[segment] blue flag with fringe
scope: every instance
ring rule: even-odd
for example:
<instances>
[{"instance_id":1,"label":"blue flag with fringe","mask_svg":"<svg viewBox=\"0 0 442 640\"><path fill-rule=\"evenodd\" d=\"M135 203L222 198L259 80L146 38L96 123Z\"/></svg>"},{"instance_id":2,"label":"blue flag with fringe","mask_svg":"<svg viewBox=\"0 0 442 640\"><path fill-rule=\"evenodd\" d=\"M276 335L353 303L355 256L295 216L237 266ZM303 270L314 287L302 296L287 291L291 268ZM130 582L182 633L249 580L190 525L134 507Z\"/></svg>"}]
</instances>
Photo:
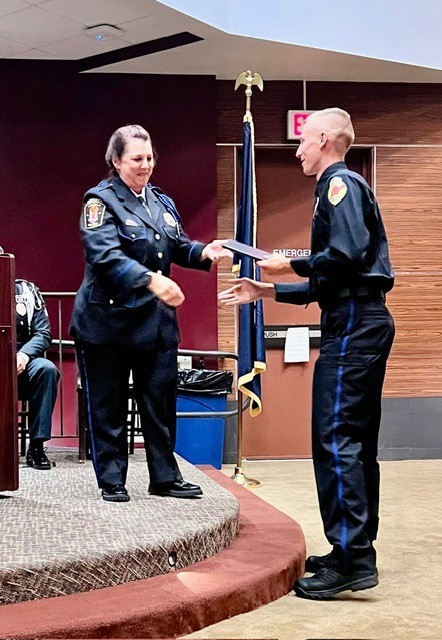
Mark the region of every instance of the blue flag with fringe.
<instances>
[{"instance_id":1,"label":"blue flag with fringe","mask_svg":"<svg viewBox=\"0 0 442 640\"><path fill-rule=\"evenodd\" d=\"M262 410L260 374L266 370L264 339L264 325L262 299L251 303L240 306L239 317L238 376L238 389L251 400L250 409L250 416L258 416ZM252 114L248 111L244 117L244 135L243 144L241 196L238 211L235 240L256 247L257 208L254 148L254 130ZM236 253L233 270L241 277L246 277L256 280L260 280L259 268L253 259L243 255L238 258Z\"/></svg>"}]
</instances>

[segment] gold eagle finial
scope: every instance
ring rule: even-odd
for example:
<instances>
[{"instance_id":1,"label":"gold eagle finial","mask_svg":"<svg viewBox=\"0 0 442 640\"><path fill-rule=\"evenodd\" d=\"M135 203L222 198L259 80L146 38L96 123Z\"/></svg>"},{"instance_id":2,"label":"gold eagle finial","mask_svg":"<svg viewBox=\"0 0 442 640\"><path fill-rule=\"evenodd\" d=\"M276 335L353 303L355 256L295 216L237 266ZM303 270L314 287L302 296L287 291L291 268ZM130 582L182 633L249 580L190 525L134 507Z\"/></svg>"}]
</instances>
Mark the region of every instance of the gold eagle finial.
<instances>
[{"instance_id":1,"label":"gold eagle finial","mask_svg":"<svg viewBox=\"0 0 442 640\"><path fill-rule=\"evenodd\" d=\"M248 71L243 72L237 77L235 85L235 90L241 85L246 85L246 91L245 89L246 99L246 111L249 112L252 93L252 85L256 85L263 92L263 79L259 73L252 73L249 69Z\"/></svg>"}]
</instances>

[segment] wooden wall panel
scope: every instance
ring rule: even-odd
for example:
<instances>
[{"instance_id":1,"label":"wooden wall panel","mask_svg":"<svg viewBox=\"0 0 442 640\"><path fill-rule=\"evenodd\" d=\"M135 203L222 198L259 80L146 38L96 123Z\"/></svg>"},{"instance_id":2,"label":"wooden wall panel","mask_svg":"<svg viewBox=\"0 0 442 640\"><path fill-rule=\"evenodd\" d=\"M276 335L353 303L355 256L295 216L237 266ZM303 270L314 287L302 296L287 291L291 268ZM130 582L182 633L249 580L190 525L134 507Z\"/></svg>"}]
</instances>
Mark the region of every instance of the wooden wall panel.
<instances>
[{"instance_id":1,"label":"wooden wall panel","mask_svg":"<svg viewBox=\"0 0 442 640\"><path fill-rule=\"evenodd\" d=\"M413 397L440 396L442 389L442 333L441 320L442 298L442 186L440 178L440 169L442 165L442 147L378 148L376 156L377 194L389 238L390 252L396 275L396 285L389 297L389 306L396 322L396 339L390 359L385 387L385 395L391 397Z\"/></svg>"},{"instance_id":2,"label":"wooden wall panel","mask_svg":"<svg viewBox=\"0 0 442 640\"><path fill-rule=\"evenodd\" d=\"M388 297L388 306L394 318L396 327L396 337L388 364L384 393L385 397L440 397L442 388L442 330L441 319L442 297L442 274L433 276L397 275L395 288Z\"/></svg>"},{"instance_id":3,"label":"wooden wall panel","mask_svg":"<svg viewBox=\"0 0 442 640\"><path fill-rule=\"evenodd\" d=\"M307 109L314 110L335 106L345 109L351 114L356 134L356 144L442 144L442 84L376 83L308 82L307 87Z\"/></svg>"},{"instance_id":4,"label":"wooden wall panel","mask_svg":"<svg viewBox=\"0 0 442 640\"><path fill-rule=\"evenodd\" d=\"M415 272L442 270L442 182L440 177L442 166L442 147L425 148L409 147L401 148L377 148L376 157L377 187L376 191L389 238L390 253L395 270L399 273L402 271Z\"/></svg>"},{"instance_id":5,"label":"wooden wall panel","mask_svg":"<svg viewBox=\"0 0 442 640\"><path fill-rule=\"evenodd\" d=\"M396 339L389 362L384 395L391 397L425 397L442 395L442 341L441 337L442 281L442 182L440 175L442 164L442 88L440 84L333 83L308 82L306 92L308 109L319 109L336 105L348 110L352 116L358 143L376 147L376 190L388 235L392 260L396 275L396 285L387 301L396 321ZM302 107L302 83L275 81L264 83L264 94L254 90L252 105L256 129L256 143L275 144L287 143L285 118L288 109ZM218 143L242 143L242 116L244 109L244 97L233 91L231 82L218 81ZM233 168L224 162L219 168L218 183L222 198L228 197L229 189L233 200ZM233 319L224 315L224 330L220 338L219 349L230 348L233 344ZM227 231L233 217L233 205L229 207L224 200L219 212L219 224ZM224 146L221 157L225 159L232 150Z\"/></svg>"},{"instance_id":6,"label":"wooden wall panel","mask_svg":"<svg viewBox=\"0 0 442 640\"><path fill-rule=\"evenodd\" d=\"M264 80L264 89L262 93L257 87L253 87L252 108L255 125L255 143L287 143L286 130L287 110L303 107L302 82L298 81L268 81ZM246 102L245 93L245 86L240 86L235 93L233 81L217 81L217 110L218 114L217 135L217 143L242 143L243 134L242 125Z\"/></svg>"},{"instance_id":7,"label":"wooden wall panel","mask_svg":"<svg viewBox=\"0 0 442 640\"><path fill-rule=\"evenodd\" d=\"M339 106L349 111L353 119L357 144L442 144L442 84L310 82L306 83L306 109L315 110L333 106ZM302 81L266 81L264 77L264 91L253 88L252 109L256 127L256 142L275 144L288 142L286 135L286 114L289 109L303 108L303 92ZM235 93L233 81L217 81L217 109L218 113L217 138L218 143L242 143L242 118L245 108L244 88L239 88Z\"/></svg>"}]
</instances>

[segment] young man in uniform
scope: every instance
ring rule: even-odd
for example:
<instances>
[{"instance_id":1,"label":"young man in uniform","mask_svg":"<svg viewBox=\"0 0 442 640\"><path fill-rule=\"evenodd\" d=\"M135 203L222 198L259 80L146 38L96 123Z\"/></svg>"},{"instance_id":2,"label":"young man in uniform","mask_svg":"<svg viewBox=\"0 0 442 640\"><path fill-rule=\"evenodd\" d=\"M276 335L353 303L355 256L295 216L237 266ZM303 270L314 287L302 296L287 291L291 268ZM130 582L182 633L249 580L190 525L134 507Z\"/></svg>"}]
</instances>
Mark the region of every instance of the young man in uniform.
<instances>
[{"instance_id":1,"label":"young man in uniform","mask_svg":"<svg viewBox=\"0 0 442 640\"><path fill-rule=\"evenodd\" d=\"M291 260L277 253L259 264L262 272L271 276L294 273L307 279L302 283L275 284L242 279L219 296L227 304L241 304L269 296L280 302L304 305L316 300L321 308L321 345L314 376L312 430L313 458L319 502L325 535L333 548L328 555L307 557L306 570L314 576L298 579L294 584L295 594L304 598L325 599L345 590L364 590L378 585L376 554L373 543L377 536L379 501L379 466L377 460L378 437L381 414L381 398L387 360L394 337L394 323L385 303L386 294L394 285L394 276L389 257L386 235L376 199L363 177L349 170L343 160L354 139L354 131L349 114L337 107L312 113L305 123L297 152L305 174L317 177L310 257Z\"/></svg>"}]
</instances>

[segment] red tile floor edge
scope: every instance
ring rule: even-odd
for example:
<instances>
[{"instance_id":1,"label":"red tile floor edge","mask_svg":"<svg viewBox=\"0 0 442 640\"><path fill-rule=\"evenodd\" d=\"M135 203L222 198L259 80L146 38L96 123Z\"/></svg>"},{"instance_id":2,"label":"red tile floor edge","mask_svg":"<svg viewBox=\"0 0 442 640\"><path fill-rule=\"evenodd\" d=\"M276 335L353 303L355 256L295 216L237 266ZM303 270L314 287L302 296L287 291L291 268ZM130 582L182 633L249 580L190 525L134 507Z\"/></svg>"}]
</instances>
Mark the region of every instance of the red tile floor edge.
<instances>
[{"instance_id":1,"label":"red tile floor edge","mask_svg":"<svg viewBox=\"0 0 442 640\"><path fill-rule=\"evenodd\" d=\"M134 582L84 593L0 606L0 638L17 639L88 638L175 638L203 628L224 619L255 609L288 593L294 580L303 573L305 557L305 540L299 524L264 501L251 491L240 486L212 467L200 467L208 476L232 493L240 502L240 533L230 547L203 561L181 570Z\"/></svg>"}]
</instances>

